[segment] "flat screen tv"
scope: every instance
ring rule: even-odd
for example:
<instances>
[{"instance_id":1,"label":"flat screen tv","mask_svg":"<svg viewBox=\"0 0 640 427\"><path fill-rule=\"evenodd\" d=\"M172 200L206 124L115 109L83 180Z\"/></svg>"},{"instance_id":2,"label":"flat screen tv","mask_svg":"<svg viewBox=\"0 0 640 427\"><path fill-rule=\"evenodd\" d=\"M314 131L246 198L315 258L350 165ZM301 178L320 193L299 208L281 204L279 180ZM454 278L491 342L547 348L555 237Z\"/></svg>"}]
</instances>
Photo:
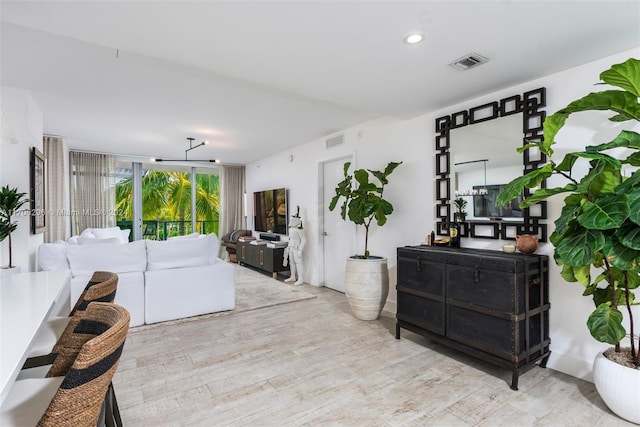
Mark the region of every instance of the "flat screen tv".
<instances>
[{"instance_id":1,"label":"flat screen tv","mask_svg":"<svg viewBox=\"0 0 640 427\"><path fill-rule=\"evenodd\" d=\"M278 234L287 234L287 221L288 217L287 200L287 190L283 188L254 192L254 223L255 231L275 233Z\"/></svg>"},{"instance_id":2,"label":"flat screen tv","mask_svg":"<svg viewBox=\"0 0 640 427\"><path fill-rule=\"evenodd\" d=\"M487 217L510 218L522 218L523 214L522 209L518 206L523 197L519 196L510 201L505 207L498 207L496 204L497 197L500 192L505 186L504 184L498 185L473 186L473 189L479 191L486 188L486 194L476 195L473 196L474 210L474 217Z\"/></svg>"}]
</instances>

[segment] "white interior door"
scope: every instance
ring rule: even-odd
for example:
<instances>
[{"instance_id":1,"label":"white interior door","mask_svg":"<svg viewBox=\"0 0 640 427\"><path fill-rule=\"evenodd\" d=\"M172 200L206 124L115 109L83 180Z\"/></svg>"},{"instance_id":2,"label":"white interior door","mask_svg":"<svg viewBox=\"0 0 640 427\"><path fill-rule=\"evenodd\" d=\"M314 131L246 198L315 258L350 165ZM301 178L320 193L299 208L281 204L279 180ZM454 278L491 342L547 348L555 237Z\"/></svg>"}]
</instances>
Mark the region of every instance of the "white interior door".
<instances>
[{"instance_id":1,"label":"white interior door","mask_svg":"<svg viewBox=\"0 0 640 427\"><path fill-rule=\"evenodd\" d=\"M334 189L344 178L343 166L346 161L352 161L351 156L323 163L323 207L322 211L323 259L324 286L344 293L344 279L346 259L355 254L355 226L352 222L343 220L340 215L340 209L339 204L334 211L328 211L331 200L335 194Z\"/></svg>"}]
</instances>

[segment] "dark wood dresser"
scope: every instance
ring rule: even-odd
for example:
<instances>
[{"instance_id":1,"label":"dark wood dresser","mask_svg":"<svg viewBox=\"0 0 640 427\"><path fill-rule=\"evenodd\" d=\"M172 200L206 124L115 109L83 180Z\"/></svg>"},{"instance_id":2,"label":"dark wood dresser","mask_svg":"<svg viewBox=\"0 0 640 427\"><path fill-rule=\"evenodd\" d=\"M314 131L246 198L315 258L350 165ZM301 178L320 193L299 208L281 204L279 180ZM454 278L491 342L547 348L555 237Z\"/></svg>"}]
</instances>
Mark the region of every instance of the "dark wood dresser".
<instances>
[{"instance_id":1,"label":"dark wood dresser","mask_svg":"<svg viewBox=\"0 0 640 427\"><path fill-rule=\"evenodd\" d=\"M519 373L525 368L537 362L544 368L550 354L548 276L548 257L544 255L509 254L490 250L428 246L408 246L397 249L397 311L396 338L400 338L400 328L412 331L480 359L512 370L512 389L517 390Z\"/></svg>"},{"instance_id":2,"label":"dark wood dresser","mask_svg":"<svg viewBox=\"0 0 640 427\"><path fill-rule=\"evenodd\" d=\"M248 265L270 273L275 280L279 272L284 272L289 271L289 266L283 266L284 254L285 247L271 248L265 244L259 245L253 245L248 242L238 242L236 245L236 256L240 265Z\"/></svg>"}]
</instances>

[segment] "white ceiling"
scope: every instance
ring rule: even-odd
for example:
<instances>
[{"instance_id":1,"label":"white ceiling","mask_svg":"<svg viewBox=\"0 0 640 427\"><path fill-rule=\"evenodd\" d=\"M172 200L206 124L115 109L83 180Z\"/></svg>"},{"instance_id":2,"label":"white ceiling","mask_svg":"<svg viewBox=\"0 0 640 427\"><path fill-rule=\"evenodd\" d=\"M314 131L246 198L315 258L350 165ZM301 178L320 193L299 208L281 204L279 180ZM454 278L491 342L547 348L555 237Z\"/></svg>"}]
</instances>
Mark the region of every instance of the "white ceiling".
<instances>
[{"instance_id":1,"label":"white ceiling","mask_svg":"<svg viewBox=\"0 0 640 427\"><path fill-rule=\"evenodd\" d=\"M125 154L176 158L183 156L187 137L210 140L210 145L191 152L190 158L219 158L226 163L246 163L383 115L411 118L462 101L640 46L640 1L133 1L1 1L1 84L28 89L44 111L45 133L61 135L71 148ZM472 51L491 59L488 63L462 73L446 64ZM425 41L418 45L405 45L403 38L414 31L425 35Z\"/></svg>"}]
</instances>

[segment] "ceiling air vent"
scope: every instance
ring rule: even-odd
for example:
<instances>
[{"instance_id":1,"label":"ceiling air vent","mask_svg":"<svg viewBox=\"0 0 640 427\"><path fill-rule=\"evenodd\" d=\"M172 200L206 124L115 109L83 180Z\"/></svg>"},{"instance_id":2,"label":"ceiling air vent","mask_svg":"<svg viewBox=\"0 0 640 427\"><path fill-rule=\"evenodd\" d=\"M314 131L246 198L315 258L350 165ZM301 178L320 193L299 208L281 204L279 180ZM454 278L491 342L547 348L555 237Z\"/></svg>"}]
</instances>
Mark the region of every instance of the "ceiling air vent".
<instances>
[{"instance_id":1,"label":"ceiling air vent","mask_svg":"<svg viewBox=\"0 0 640 427\"><path fill-rule=\"evenodd\" d=\"M337 136L330 138L326 140L326 148L330 148L341 144L344 143L344 135L342 134Z\"/></svg>"},{"instance_id":2,"label":"ceiling air vent","mask_svg":"<svg viewBox=\"0 0 640 427\"><path fill-rule=\"evenodd\" d=\"M489 59L475 53L470 53L460 58L449 64L453 68L464 71L482 64L488 61Z\"/></svg>"}]
</instances>

